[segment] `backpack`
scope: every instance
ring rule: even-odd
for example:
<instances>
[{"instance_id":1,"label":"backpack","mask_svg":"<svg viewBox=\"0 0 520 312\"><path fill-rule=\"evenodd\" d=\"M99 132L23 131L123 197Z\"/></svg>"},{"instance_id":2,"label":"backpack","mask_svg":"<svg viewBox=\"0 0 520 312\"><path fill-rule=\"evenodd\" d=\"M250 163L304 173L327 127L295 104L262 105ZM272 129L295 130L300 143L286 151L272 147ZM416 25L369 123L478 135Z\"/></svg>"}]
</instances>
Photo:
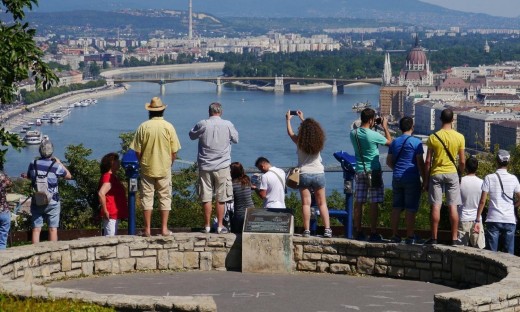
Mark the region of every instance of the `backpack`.
<instances>
[{"instance_id":1,"label":"backpack","mask_svg":"<svg viewBox=\"0 0 520 312\"><path fill-rule=\"evenodd\" d=\"M33 180L33 184L35 192L33 195L32 201L38 208L45 207L49 204L52 199L53 194L49 192L48 181L47 177L51 169L55 162L54 159L51 164L46 171L45 175L38 174L37 165L36 167L37 162L35 159L34 164L35 176Z\"/></svg>"}]
</instances>

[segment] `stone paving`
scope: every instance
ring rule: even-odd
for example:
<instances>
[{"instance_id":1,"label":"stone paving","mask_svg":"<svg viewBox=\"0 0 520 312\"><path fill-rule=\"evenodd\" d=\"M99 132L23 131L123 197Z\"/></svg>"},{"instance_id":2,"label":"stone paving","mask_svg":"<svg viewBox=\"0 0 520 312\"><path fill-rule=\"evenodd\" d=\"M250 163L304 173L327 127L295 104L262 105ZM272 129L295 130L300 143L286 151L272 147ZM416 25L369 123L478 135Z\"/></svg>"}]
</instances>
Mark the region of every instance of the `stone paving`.
<instances>
[{"instance_id":1,"label":"stone paving","mask_svg":"<svg viewBox=\"0 0 520 312\"><path fill-rule=\"evenodd\" d=\"M290 311L312 312L323 311L432 311L434 305L433 294L453 291L453 288L424 282L357 276L303 273L289 274L257 274L233 272L178 272L140 273L71 280L51 283L47 286L90 291L106 294L142 295L163 296L212 296L219 311L233 312Z\"/></svg>"}]
</instances>

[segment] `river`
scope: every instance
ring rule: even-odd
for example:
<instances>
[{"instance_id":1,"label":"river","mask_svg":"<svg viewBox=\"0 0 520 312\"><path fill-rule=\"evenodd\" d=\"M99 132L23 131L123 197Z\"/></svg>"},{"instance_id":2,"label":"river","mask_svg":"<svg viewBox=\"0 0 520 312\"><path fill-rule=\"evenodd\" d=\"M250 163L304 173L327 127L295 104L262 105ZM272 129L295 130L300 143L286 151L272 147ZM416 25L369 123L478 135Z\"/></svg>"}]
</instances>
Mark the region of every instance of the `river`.
<instances>
[{"instance_id":1,"label":"river","mask_svg":"<svg viewBox=\"0 0 520 312\"><path fill-rule=\"evenodd\" d=\"M232 121L239 132L239 144L232 147L232 160L241 162L246 167L252 167L256 158L260 156L266 156L274 166L287 167L296 165L297 161L295 146L286 134L285 121L285 111L290 110L302 110L306 117L313 117L321 123L326 132L327 140L322 154L323 162L326 166L339 164L332 155L334 151L345 150L352 153L353 149L348 134L351 124L359 115L351 110L354 103L368 100L373 104L378 103L379 87L372 85L358 85L346 87L344 94L333 95L331 91L327 90L278 94L237 88L226 85L218 95L215 85L210 83L186 81L166 85L166 94L160 95L159 85L151 83L132 83L128 91L122 94L99 99L96 105L73 108L71 113L62 124L45 125L40 128L54 143L56 156L63 160L66 147L71 144L82 144L87 148L92 149L92 158L100 159L106 153L120 150L119 133L133 131L148 117L144 106L153 96L160 96L167 107L164 117L173 124L178 134L182 147L177 156L184 161L195 161L197 153L197 142L189 140L188 133L195 123L207 117L209 103L216 101L222 103L224 111L223 118ZM7 174L14 176L26 171L28 165L38 154L38 146L28 146L19 153L15 151L8 151L5 167ZM333 188L341 191L343 182L341 173L327 173L328 194ZM173 76L184 77L191 75L206 77L218 76L221 72L200 70L191 72L174 73ZM298 122L293 118L293 128L297 128ZM174 164L174 170L183 164ZM165 73L168 77L173 74Z\"/></svg>"}]
</instances>

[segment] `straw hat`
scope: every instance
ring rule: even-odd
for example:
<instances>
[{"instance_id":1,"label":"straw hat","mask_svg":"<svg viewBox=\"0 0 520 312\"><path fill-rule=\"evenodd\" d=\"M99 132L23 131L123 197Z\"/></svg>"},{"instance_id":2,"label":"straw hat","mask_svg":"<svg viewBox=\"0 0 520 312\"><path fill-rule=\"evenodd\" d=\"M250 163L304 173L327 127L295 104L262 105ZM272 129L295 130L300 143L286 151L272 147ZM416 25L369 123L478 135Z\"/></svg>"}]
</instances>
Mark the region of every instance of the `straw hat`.
<instances>
[{"instance_id":1,"label":"straw hat","mask_svg":"<svg viewBox=\"0 0 520 312\"><path fill-rule=\"evenodd\" d=\"M164 105L159 97L153 97L150 103L146 103L145 105L145 109L149 111L161 111L165 109L166 109L167 105Z\"/></svg>"}]
</instances>

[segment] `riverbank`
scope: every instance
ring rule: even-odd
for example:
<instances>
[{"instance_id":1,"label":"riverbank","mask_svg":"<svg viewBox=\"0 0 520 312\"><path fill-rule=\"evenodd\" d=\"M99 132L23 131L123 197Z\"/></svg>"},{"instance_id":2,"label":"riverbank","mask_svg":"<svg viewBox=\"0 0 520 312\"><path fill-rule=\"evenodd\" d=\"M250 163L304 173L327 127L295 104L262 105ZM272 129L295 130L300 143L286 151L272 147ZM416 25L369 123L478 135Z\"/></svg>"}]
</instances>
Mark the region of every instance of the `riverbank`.
<instances>
[{"instance_id":1,"label":"riverbank","mask_svg":"<svg viewBox=\"0 0 520 312\"><path fill-rule=\"evenodd\" d=\"M313 91L331 89L332 87L331 85L324 83L314 83L312 84L301 85L299 84L289 84L290 91L295 92ZM236 82L232 82L233 85L249 89L250 90L257 90L269 92L274 92L274 86L270 85L265 86L261 86L256 84L251 84L238 81L234 81Z\"/></svg>"},{"instance_id":2,"label":"riverbank","mask_svg":"<svg viewBox=\"0 0 520 312\"><path fill-rule=\"evenodd\" d=\"M165 65L153 66L145 66L135 67L121 68L105 71L100 74L102 76L106 78L110 78L114 76L119 75L137 72L142 73L158 72L173 71L182 71L205 70L221 70L224 68L225 62L214 62L210 63L202 63L180 64Z\"/></svg>"},{"instance_id":3,"label":"riverbank","mask_svg":"<svg viewBox=\"0 0 520 312\"><path fill-rule=\"evenodd\" d=\"M21 127L29 122L33 122L44 114L49 113L63 107L67 107L69 104L91 98L96 99L123 93L130 87L126 84L121 86L107 86L85 90L69 92L52 98L6 112L0 115L2 122L2 127L4 127L6 131L13 132L19 131Z\"/></svg>"}]
</instances>

